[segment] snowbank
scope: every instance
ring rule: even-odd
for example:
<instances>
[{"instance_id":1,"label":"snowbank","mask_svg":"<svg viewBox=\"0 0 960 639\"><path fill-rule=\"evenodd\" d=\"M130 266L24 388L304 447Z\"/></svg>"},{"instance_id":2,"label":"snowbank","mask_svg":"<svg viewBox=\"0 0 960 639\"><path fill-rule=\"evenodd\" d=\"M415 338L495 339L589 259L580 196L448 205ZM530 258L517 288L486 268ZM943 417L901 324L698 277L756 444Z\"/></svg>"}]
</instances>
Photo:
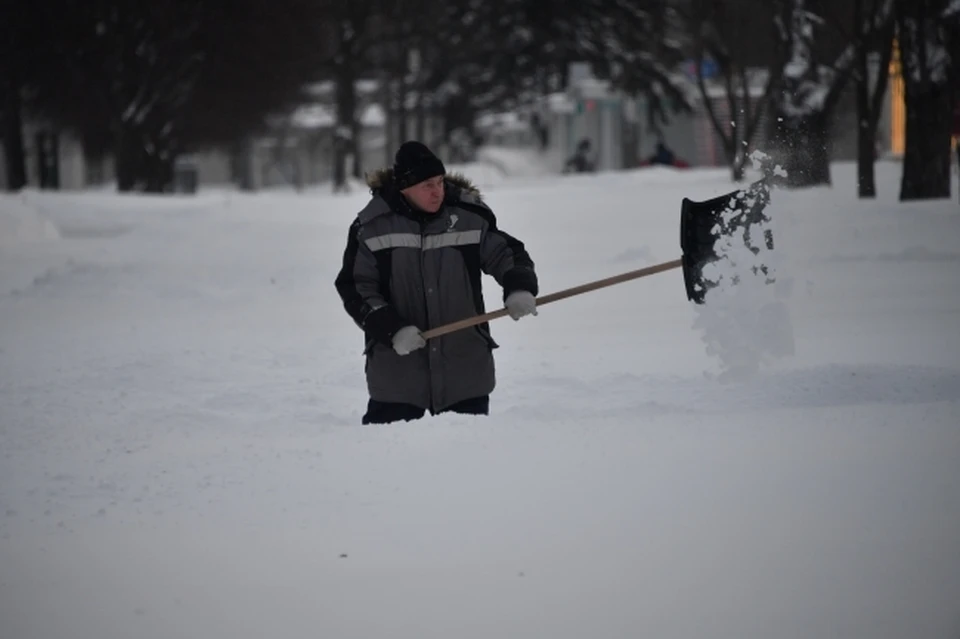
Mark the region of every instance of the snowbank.
<instances>
[{"instance_id":1,"label":"snowbank","mask_svg":"<svg viewBox=\"0 0 960 639\"><path fill-rule=\"evenodd\" d=\"M56 240L61 237L57 226L43 215L39 210L30 204L29 196L25 193L18 195L0 195L0 243L14 243Z\"/></svg>"},{"instance_id":2,"label":"snowbank","mask_svg":"<svg viewBox=\"0 0 960 639\"><path fill-rule=\"evenodd\" d=\"M366 191L211 195L192 198L36 194L28 211L57 223L62 241L0 245L0 636L20 639L304 636L487 639L491 637L728 637L794 639L837 635L875 639L957 637L960 594L960 427L960 342L957 338L960 224L955 200L908 205L897 203L897 167L878 163L878 199L857 200L855 165L837 165L833 187L772 194L777 281L795 280L792 292L749 281L700 308L688 303L679 269L543 306L536 318L490 322L497 342L498 384L488 419L448 415L382 428L359 425L366 400L361 336L333 289L351 220L367 200ZM523 240L537 264L543 294L678 257L681 197L702 200L733 190L725 171L652 171L503 180L488 195L502 229ZM500 288L484 277L488 309L502 305ZM782 329L795 352L774 358L783 343L763 331ZM716 377L743 369L754 371L739 384L720 384ZM750 257L730 252L734 272L747 273Z\"/></svg>"},{"instance_id":3,"label":"snowbank","mask_svg":"<svg viewBox=\"0 0 960 639\"><path fill-rule=\"evenodd\" d=\"M505 175L515 179L520 179L536 177L555 176L560 172L554 165L553 158L548 154L541 153L535 150L493 146L486 146L478 149L477 156L478 161L496 167Z\"/></svg>"}]
</instances>

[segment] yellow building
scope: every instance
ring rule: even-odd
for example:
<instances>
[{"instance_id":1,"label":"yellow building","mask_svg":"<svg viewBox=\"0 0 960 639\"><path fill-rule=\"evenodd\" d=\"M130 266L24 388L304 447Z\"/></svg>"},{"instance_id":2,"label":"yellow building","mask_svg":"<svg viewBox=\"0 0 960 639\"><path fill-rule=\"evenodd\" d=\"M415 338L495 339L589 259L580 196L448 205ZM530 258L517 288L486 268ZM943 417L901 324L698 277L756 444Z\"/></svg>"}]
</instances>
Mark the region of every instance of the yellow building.
<instances>
[{"instance_id":1,"label":"yellow building","mask_svg":"<svg viewBox=\"0 0 960 639\"><path fill-rule=\"evenodd\" d=\"M906 106L905 93L905 84L902 72L902 67L898 42L894 40L891 60L889 68L890 116L889 122L890 132L890 154L896 157L902 157L905 151ZM952 149L955 151L960 140L955 135L951 142Z\"/></svg>"},{"instance_id":2,"label":"yellow building","mask_svg":"<svg viewBox=\"0 0 960 639\"><path fill-rule=\"evenodd\" d=\"M893 50L889 69L890 113L890 153L901 158L905 150L905 128L906 120L905 85L902 73L902 68L898 43L895 39L893 46Z\"/></svg>"}]
</instances>

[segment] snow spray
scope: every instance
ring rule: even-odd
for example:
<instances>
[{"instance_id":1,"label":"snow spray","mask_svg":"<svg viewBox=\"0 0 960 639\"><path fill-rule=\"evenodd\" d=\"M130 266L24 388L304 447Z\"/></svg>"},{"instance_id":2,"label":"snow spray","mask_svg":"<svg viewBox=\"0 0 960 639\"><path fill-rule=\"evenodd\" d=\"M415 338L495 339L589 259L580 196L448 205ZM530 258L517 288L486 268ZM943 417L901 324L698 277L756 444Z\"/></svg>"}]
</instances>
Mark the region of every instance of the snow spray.
<instances>
[{"instance_id":1,"label":"snow spray","mask_svg":"<svg viewBox=\"0 0 960 639\"><path fill-rule=\"evenodd\" d=\"M696 313L694 327L700 334L709 355L718 359L722 372L716 377L722 381L743 381L757 374L761 368L794 353L793 329L786 301L791 289L791 280L784 271L785 258L780 247L768 248L764 242L753 242L749 245L740 238L723 234L714 228L720 238L714 248L718 258L703 268L703 279L708 285L703 304L695 305ZM760 221L751 224L744 231L754 238L762 238L768 230L776 237L775 215L768 214ZM755 196L744 190L735 194L721 218L725 224L741 210L738 201ZM770 157L756 150L749 158L756 169ZM783 169L778 166L772 169L777 176L785 176ZM775 208L771 202L766 209Z\"/></svg>"}]
</instances>

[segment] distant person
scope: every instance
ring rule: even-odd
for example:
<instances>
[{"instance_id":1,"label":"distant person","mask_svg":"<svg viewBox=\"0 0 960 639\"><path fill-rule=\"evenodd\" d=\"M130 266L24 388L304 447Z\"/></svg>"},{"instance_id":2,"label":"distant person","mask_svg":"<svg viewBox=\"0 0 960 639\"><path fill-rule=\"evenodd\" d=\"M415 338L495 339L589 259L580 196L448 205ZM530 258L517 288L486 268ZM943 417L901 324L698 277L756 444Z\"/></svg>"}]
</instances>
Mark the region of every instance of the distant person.
<instances>
[{"instance_id":1,"label":"distant person","mask_svg":"<svg viewBox=\"0 0 960 639\"><path fill-rule=\"evenodd\" d=\"M954 101L953 124L952 129L952 134L954 138L958 164L958 170L960 170L960 91L958 91L958 95Z\"/></svg>"},{"instance_id":2,"label":"distant person","mask_svg":"<svg viewBox=\"0 0 960 639\"><path fill-rule=\"evenodd\" d=\"M427 411L483 415L489 414L489 397L495 387L494 341L486 324L454 332L426 342L420 332L485 312L481 281L483 272L492 275L503 290L504 303L513 320L537 313L538 280L532 260L521 242L499 228L493 212L482 199L479 190L462 175L447 175L443 163L424 145L416 141L404 143L396 153L394 165L368 176L372 198L350 226L342 266L334 283L347 313L365 333L366 378L369 400L362 424L383 423L422 418Z\"/></svg>"},{"instance_id":3,"label":"distant person","mask_svg":"<svg viewBox=\"0 0 960 639\"><path fill-rule=\"evenodd\" d=\"M538 113L533 113L531 116L530 123L538 144L540 151L545 151L549 145L549 131L547 126L541 117Z\"/></svg>"},{"instance_id":4,"label":"distant person","mask_svg":"<svg viewBox=\"0 0 960 639\"><path fill-rule=\"evenodd\" d=\"M676 161L676 157L673 151L667 147L663 141L658 141L655 152L649 159L650 164L658 165L674 166Z\"/></svg>"},{"instance_id":5,"label":"distant person","mask_svg":"<svg viewBox=\"0 0 960 639\"><path fill-rule=\"evenodd\" d=\"M595 169L594 164L590 159L589 155L592 146L589 139L585 138L578 143L576 151L567 161L564 166L563 173L578 172L591 172Z\"/></svg>"}]
</instances>

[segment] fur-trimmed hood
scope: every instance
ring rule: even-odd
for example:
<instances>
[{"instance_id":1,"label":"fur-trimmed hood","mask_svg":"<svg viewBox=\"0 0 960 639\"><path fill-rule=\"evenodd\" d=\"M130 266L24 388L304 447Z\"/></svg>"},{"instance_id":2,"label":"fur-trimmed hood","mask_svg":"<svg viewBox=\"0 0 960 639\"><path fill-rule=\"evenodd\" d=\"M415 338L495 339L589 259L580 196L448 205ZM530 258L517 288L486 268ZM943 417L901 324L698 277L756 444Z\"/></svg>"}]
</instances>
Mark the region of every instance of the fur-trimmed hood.
<instances>
[{"instance_id":1,"label":"fur-trimmed hood","mask_svg":"<svg viewBox=\"0 0 960 639\"><path fill-rule=\"evenodd\" d=\"M366 183L371 188L371 193L376 194L386 187L392 184L393 180L393 167L387 167L378 169L366 175ZM454 172L445 174L445 182L456 187L462 192L480 200L481 194L479 187L463 174L459 172Z\"/></svg>"},{"instance_id":2,"label":"fur-trimmed hood","mask_svg":"<svg viewBox=\"0 0 960 639\"><path fill-rule=\"evenodd\" d=\"M399 212L410 209L400 194L393 187L393 170L391 166L368 173L366 177L366 182L373 197L366 207L359 212L358 217L361 223L366 223L377 217L393 210ZM463 174L458 172L445 174L446 191L445 196L445 204L462 206L466 205L488 210L490 209L483 200L479 187Z\"/></svg>"}]
</instances>

